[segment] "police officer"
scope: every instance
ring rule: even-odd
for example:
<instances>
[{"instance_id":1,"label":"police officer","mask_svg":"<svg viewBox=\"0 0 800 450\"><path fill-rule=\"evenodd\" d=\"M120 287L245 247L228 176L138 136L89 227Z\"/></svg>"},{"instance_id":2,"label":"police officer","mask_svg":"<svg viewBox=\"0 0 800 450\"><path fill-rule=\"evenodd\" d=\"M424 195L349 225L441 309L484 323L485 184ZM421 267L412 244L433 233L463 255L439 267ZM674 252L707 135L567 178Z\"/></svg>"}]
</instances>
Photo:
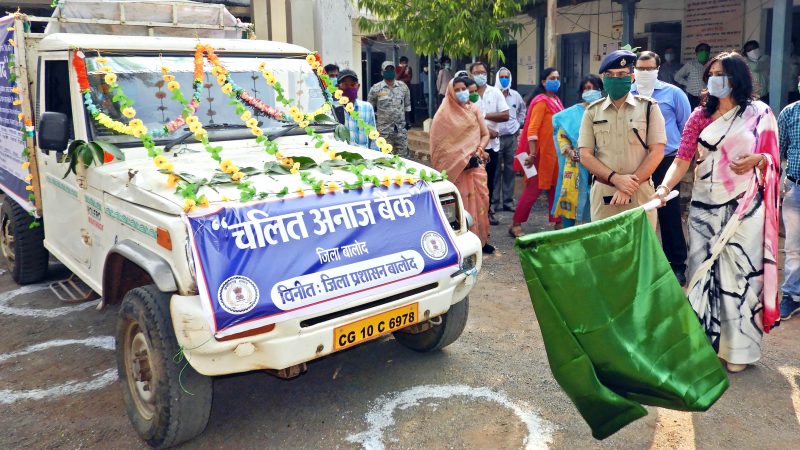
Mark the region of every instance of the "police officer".
<instances>
[{"instance_id":1,"label":"police officer","mask_svg":"<svg viewBox=\"0 0 800 450\"><path fill-rule=\"evenodd\" d=\"M394 63L390 61L386 61L381 64L383 80L373 85L368 94L367 100L374 107L376 118L376 127L379 132L393 147L394 153L402 157L408 157L407 138L407 130L406 126L408 117L411 111L410 89L402 81L396 80L396 73Z\"/></svg>"},{"instance_id":2,"label":"police officer","mask_svg":"<svg viewBox=\"0 0 800 450\"><path fill-rule=\"evenodd\" d=\"M593 221L609 217L646 203L655 191L650 177L663 158L665 145L667 141L664 119L656 101L648 97L630 94L636 55L630 51L618 50L607 55L601 63L600 72L603 76L604 87L608 96L589 105L582 119L578 143L581 161L592 174L594 179L590 193L591 217ZM656 228L657 214L655 210L648 212L650 223Z\"/></svg>"}]
</instances>

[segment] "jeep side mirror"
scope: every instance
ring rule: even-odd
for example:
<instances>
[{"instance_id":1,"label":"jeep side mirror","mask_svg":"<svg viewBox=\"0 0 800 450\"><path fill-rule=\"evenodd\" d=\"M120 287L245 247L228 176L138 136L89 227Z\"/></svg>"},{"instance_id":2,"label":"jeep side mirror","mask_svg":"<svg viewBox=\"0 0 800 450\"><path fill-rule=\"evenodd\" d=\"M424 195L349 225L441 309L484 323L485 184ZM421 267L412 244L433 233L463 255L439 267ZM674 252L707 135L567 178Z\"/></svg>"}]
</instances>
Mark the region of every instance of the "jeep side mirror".
<instances>
[{"instance_id":1,"label":"jeep side mirror","mask_svg":"<svg viewBox=\"0 0 800 450\"><path fill-rule=\"evenodd\" d=\"M47 111L42 113L39 123L38 136L38 146L46 155L51 151L62 152L66 150L69 136L69 129L68 118L66 114L58 112Z\"/></svg>"}]
</instances>

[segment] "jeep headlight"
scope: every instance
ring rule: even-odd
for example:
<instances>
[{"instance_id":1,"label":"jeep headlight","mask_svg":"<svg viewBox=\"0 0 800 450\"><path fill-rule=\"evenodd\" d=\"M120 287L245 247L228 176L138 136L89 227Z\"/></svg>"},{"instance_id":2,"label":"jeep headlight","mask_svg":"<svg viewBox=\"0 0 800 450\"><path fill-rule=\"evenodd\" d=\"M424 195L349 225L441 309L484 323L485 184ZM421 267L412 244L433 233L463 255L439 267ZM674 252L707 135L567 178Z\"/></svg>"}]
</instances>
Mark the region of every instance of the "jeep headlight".
<instances>
[{"instance_id":1,"label":"jeep headlight","mask_svg":"<svg viewBox=\"0 0 800 450\"><path fill-rule=\"evenodd\" d=\"M453 230L457 231L461 229L461 214L458 199L454 193L448 193L440 196L440 201L447 221Z\"/></svg>"}]
</instances>

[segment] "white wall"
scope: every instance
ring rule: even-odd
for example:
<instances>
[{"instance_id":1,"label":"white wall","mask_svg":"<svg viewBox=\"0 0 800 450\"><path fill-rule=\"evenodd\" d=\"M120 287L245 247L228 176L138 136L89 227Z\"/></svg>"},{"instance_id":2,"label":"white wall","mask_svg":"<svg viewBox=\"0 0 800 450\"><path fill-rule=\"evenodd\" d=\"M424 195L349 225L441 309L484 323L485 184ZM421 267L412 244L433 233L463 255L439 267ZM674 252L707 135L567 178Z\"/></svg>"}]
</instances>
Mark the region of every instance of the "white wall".
<instances>
[{"instance_id":1,"label":"white wall","mask_svg":"<svg viewBox=\"0 0 800 450\"><path fill-rule=\"evenodd\" d=\"M349 0L314 0L314 18L315 42L314 49L320 52L325 64L336 64L343 68L354 68L356 61L360 67L360 55L353 55L353 44L352 40L353 32L353 19L356 13Z\"/></svg>"}]
</instances>

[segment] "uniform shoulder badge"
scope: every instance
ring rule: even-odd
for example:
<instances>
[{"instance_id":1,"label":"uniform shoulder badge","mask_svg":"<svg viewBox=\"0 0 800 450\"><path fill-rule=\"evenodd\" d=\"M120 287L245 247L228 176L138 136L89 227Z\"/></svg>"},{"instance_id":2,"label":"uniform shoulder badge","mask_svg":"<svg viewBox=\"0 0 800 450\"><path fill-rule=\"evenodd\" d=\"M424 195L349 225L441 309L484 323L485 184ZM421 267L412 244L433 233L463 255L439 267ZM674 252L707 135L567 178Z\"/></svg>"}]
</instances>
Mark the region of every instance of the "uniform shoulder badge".
<instances>
[{"instance_id":1,"label":"uniform shoulder badge","mask_svg":"<svg viewBox=\"0 0 800 450\"><path fill-rule=\"evenodd\" d=\"M645 101L649 102L653 104L658 104L658 101L651 97L642 95L634 95L634 98L641 101Z\"/></svg>"},{"instance_id":2,"label":"uniform shoulder badge","mask_svg":"<svg viewBox=\"0 0 800 450\"><path fill-rule=\"evenodd\" d=\"M601 97L603 98L598 99L587 105L587 109L592 107L601 103L605 100L606 97Z\"/></svg>"}]
</instances>

